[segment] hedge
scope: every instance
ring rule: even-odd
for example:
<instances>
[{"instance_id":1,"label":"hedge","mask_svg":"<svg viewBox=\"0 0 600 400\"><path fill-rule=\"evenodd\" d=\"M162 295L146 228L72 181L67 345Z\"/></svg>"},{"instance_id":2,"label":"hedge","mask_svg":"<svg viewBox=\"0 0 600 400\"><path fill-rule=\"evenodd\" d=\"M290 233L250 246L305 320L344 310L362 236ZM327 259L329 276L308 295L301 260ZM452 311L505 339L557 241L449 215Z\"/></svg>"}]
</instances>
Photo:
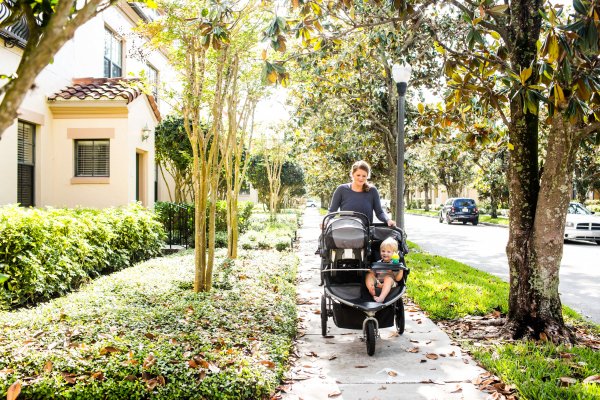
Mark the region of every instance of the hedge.
<instances>
[{"instance_id":1,"label":"hedge","mask_svg":"<svg viewBox=\"0 0 600 400\"><path fill-rule=\"evenodd\" d=\"M99 275L119 270L159 254L164 237L164 230L153 213L136 204L125 207L100 210L94 209L44 209L22 208L15 205L0 207L0 276L9 277L0 287L0 310L27 304L32 304L62 295L77 288L83 283Z\"/></svg>"},{"instance_id":2,"label":"hedge","mask_svg":"<svg viewBox=\"0 0 600 400\"><path fill-rule=\"evenodd\" d=\"M252 399L268 398L280 382L290 354L296 330L295 282L298 259L293 253L270 253L266 251L241 252L241 259L215 264L214 290L207 293L193 293L194 261L192 253L153 259L109 276L103 276L81 290L32 309L0 313L0 391L0 398L6 395L11 385L21 385L21 398L32 399ZM225 252L220 249L218 257L222 260Z\"/></svg>"}]
</instances>

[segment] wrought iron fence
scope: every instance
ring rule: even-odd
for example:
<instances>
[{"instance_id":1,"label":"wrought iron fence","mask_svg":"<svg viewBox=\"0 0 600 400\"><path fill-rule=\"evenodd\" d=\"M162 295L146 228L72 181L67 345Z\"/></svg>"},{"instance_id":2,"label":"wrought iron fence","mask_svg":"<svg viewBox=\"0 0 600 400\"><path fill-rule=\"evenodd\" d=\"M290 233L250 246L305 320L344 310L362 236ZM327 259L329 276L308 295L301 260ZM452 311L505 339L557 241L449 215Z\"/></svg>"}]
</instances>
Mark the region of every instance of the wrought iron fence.
<instances>
[{"instance_id":1,"label":"wrought iron fence","mask_svg":"<svg viewBox=\"0 0 600 400\"><path fill-rule=\"evenodd\" d=\"M187 248L194 247L194 227L195 219L194 206L190 204L165 202L158 202L155 207L158 216L164 227L167 237L167 244L171 250L175 246L181 246Z\"/></svg>"}]
</instances>

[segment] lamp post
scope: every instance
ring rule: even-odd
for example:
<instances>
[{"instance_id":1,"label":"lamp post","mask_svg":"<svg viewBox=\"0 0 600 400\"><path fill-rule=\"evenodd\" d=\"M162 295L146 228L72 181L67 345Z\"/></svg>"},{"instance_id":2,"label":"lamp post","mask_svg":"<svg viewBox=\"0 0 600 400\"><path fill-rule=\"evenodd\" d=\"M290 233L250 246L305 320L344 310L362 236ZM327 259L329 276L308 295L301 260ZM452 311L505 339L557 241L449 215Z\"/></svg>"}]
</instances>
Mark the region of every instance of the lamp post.
<instances>
[{"instance_id":1,"label":"lamp post","mask_svg":"<svg viewBox=\"0 0 600 400\"><path fill-rule=\"evenodd\" d=\"M394 64L392 68L392 77L396 84L398 95L397 141L397 162L396 185L396 216L397 224L403 231L405 227L404 214L404 199L403 195L404 189L404 143L405 139L404 134L405 104L405 96L412 69L409 65Z\"/></svg>"}]
</instances>

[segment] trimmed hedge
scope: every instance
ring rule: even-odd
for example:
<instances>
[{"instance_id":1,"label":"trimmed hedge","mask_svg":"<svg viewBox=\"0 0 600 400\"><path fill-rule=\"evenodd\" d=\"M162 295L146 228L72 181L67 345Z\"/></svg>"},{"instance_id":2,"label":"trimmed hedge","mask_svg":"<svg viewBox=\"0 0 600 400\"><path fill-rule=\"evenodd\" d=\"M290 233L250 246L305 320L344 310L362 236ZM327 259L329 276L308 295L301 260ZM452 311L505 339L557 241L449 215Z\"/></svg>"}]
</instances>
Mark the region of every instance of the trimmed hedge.
<instances>
[{"instance_id":1,"label":"trimmed hedge","mask_svg":"<svg viewBox=\"0 0 600 400\"><path fill-rule=\"evenodd\" d=\"M5 275L9 278L0 285L0 309L35 303L62 295L77 288L83 283L101 274L112 272L130 266L134 263L158 255L164 238L163 228L152 212L136 204L125 207L105 209L27 209L13 205L0 207L0 276Z\"/></svg>"},{"instance_id":2,"label":"trimmed hedge","mask_svg":"<svg viewBox=\"0 0 600 400\"><path fill-rule=\"evenodd\" d=\"M79 291L29 310L0 313L0 398L6 395L9 387L19 381L22 385L21 396L27 399L251 399L268 398L280 382L286 367L296 330L296 296L295 283L298 258L292 253L283 254L263 251L241 252L241 259L216 264L214 276L214 290L208 293L195 293L191 290L194 276L194 256L190 253L154 259L111 275L102 277ZM218 256L222 261L225 252L221 250Z\"/></svg>"}]
</instances>

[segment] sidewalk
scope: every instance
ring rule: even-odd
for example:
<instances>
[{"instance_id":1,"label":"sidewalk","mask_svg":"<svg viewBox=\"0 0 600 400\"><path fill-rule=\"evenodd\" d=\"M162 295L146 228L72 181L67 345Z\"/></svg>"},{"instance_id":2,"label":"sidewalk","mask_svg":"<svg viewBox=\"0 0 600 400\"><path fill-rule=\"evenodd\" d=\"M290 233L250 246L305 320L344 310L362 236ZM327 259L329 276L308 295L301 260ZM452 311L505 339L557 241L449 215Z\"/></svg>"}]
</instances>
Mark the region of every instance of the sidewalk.
<instances>
[{"instance_id":1,"label":"sidewalk","mask_svg":"<svg viewBox=\"0 0 600 400\"><path fill-rule=\"evenodd\" d=\"M367 355L365 342L361 340L362 331L336 328L332 318L328 319L328 337L321 337L320 300L323 289L319 284L320 257L315 254L319 232L318 226L322 218L316 209L307 209L304 218L304 225L299 231L299 256L301 260L298 273L298 306L300 323L297 353L298 359L293 363L282 398L286 400L340 399L351 400L373 400L404 399L408 400L439 399L486 399L487 394L477 390L471 381L486 371L477 366L471 358L460 350L442 330L413 306L405 304L406 326L404 334L399 336L393 327L381 329L374 356Z\"/></svg>"}]
</instances>

